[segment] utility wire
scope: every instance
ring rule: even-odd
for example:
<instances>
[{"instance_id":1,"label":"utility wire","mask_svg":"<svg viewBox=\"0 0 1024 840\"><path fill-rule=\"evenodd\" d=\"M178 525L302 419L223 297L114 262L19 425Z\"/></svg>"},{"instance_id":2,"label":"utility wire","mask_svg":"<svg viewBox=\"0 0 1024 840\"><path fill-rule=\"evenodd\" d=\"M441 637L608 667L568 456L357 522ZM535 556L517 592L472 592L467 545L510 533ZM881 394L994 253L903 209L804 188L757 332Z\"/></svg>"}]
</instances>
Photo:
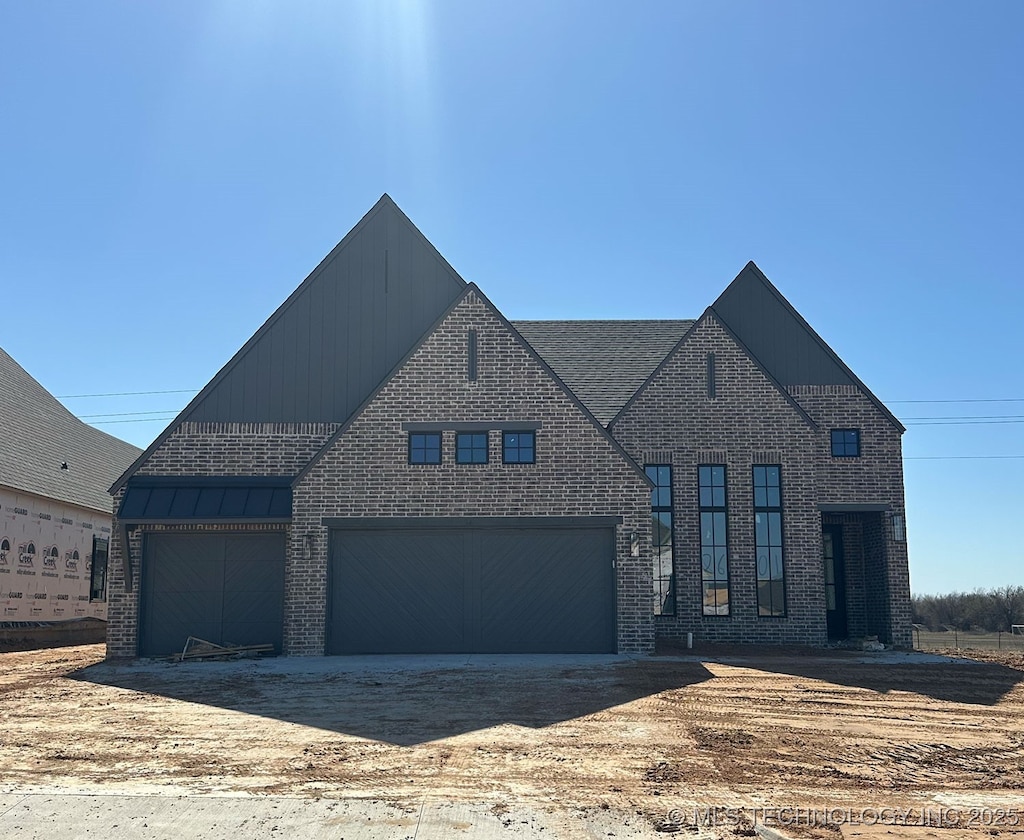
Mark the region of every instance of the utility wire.
<instances>
[{"instance_id":1,"label":"utility wire","mask_svg":"<svg viewBox=\"0 0 1024 840\"><path fill-rule=\"evenodd\" d=\"M949 415L945 416L925 416L907 417L901 418L905 421L928 421L951 420L991 420L1024 419L1024 415Z\"/></svg>"},{"instance_id":2,"label":"utility wire","mask_svg":"<svg viewBox=\"0 0 1024 840\"><path fill-rule=\"evenodd\" d=\"M199 391L193 389L182 389L180 390L146 391L88 394L66 395L55 397L59 399L93 398L102 397L131 396L165 394L196 393Z\"/></svg>"},{"instance_id":3,"label":"utility wire","mask_svg":"<svg viewBox=\"0 0 1024 840\"><path fill-rule=\"evenodd\" d=\"M1019 398L965 398L943 399L891 400L883 401L889 404L943 404L966 403L1024 403L1024 397ZM57 396L57 399L91 398L106 397L152 395L156 394L197 393L199 389L180 389L178 390L150 391L120 392L89 394L81 394Z\"/></svg>"},{"instance_id":4,"label":"utility wire","mask_svg":"<svg viewBox=\"0 0 1024 840\"><path fill-rule=\"evenodd\" d=\"M125 412L102 414L93 414L77 415L80 419L114 417L126 417L148 415L165 415L174 409L164 409L166 410L153 411L131 412Z\"/></svg>"},{"instance_id":5,"label":"utility wire","mask_svg":"<svg viewBox=\"0 0 1024 840\"><path fill-rule=\"evenodd\" d=\"M1017 424L1024 423L1024 420L1011 419L1007 420L975 420L953 421L935 421L917 422L907 421L904 425L913 426L933 426L956 425L998 425Z\"/></svg>"},{"instance_id":6,"label":"utility wire","mask_svg":"<svg viewBox=\"0 0 1024 840\"><path fill-rule=\"evenodd\" d=\"M903 460L958 460L962 459L979 460L1009 460L1024 459L1024 455L962 455L960 456L905 456Z\"/></svg>"},{"instance_id":7,"label":"utility wire","mask_svg":"<svg viewBox=\"0 0 1024 840\"><path fill-rule=\"evenodd\" d=\"M103 425L121 423L137 423L152 422L156 421L165 422L172 420L177 415L170 415L163 417L157 417L141 419L125 420L117 420L95 421L89 425Z\"/></svg>"},{"instance_id":8,"label":"utility wire","mask_svg":"<svg viewBox=\"0 0 1024 840\"><path fill-rule=\"evenodd\" d=\"M1024 402L1024 398L993 398L991 399L960 399L938 400L893 400L885 401L891 404L941 404L964 403L1007 403Z\"/></svg>"}]
</instances>

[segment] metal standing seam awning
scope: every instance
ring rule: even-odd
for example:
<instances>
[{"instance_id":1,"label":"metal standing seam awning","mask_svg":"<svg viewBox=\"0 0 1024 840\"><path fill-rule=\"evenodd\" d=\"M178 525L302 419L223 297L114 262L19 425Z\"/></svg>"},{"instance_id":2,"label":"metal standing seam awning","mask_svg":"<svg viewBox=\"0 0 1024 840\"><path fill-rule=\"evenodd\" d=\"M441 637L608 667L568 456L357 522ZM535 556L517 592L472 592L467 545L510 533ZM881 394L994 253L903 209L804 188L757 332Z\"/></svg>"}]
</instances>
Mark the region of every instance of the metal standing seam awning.
<instances>
[{"instance_id":1,"label":"metal standing seam awning","mask_svg":"<svg viewBox=\"0 0 1024 840\"><path fill-rule=\"evenodd\" d=\"M153 524L170 525L231 524L284 524L291 521L292 507L291 476L140 476L136 475L130 479L117 513L117 521L120 529L126 567L125 582L127 588L131 589L132 571L129 532L139 526Z\"/></svg>"}]
</instances>

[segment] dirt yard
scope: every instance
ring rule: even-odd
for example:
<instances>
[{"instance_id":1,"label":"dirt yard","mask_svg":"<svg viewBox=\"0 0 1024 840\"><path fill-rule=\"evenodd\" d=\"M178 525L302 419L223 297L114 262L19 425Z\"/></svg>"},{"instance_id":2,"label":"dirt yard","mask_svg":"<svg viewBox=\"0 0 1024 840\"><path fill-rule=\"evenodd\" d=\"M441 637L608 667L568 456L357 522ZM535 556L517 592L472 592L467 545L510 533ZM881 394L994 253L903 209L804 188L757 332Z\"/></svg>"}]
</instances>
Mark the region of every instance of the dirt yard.
<instances>
[{"instance_id":1,"label":"dirt yard","mask_svg":"<svg viewBox=\"0 0 1024 840\"><path fill-rule=\"evenodd\" d=\"M540 659L504 667L484 665L403 668L393 662L374 668L343 658L174 664L166 663L103 664L101 645L0 654L0 786L139 792L287 794L322 798L365 797L413 807L427 797L434 801L486 803L499 815L520 803L552 810L604 810L648 823L651 829L712 837L750 835L752 823L764 823L791 837L1024 838L1024 654L988 655L983 663L904 655L719 652L710 660L659 658L593 666L552 664Z\"/></svg>"}]
</instances>

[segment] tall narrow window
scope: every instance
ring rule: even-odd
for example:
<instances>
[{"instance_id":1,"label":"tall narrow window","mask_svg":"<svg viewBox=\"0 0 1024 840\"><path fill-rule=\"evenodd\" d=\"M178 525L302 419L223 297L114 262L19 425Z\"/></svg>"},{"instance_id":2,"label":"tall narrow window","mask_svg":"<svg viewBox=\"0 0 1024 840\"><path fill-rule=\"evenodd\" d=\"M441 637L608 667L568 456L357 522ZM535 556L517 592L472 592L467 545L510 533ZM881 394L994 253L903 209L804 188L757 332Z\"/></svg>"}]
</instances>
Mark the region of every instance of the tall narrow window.
<instances>
[{"instance_id":1,"label":"tall narrow window","mask_svg":"<svg viewBox=\"0 0 1024 840\"><path fill-rule=\"evenodd\" d=\"M707 398L712 399L716 398L716 380L715 357L715 353L708 353L706 359Z\"/></svg>"},{"instance_id":2,"label":"tall narrow window","mask_svg":"<svg viewBox=\"0 0 1024 840\"><path fill-rule=\"evenodd\" d=\"M109 543L109 539L93 536L92 557L90 576L90 601L106 601L106 587Z\"/></svg>"},{"instance_id":3,"label":"tall narrow window","mask_svg":"<svg viewBox=\"0 0 1024 840\"><path fill-rule=\"evenodd\" d=\"M655 486L651 491L652 519L652 537L654 560L655 615L675 615L673 540L672 468L668 465L649 465L645 467L647 475Z\"/></svg>"},{"instance_id":4,"label":"tall narrow window","mask_svg":"<svg viewBox=\"0 0 1024 840\"><path fill-rule=\"evenodd\" d=\"M467 349L467 377L469 381L475 381L477 378L477 331L473 329L468 330Z\"/></svg>"},{"instance_id":5,"label":"tall narrow window","mask_svg":"<svg viewBox=\"0 0 1024 840\"><path fill-rule=\"evenodd\" d=\"M699 504L701 538L702 614L727 616L730 612L729 595L726 482L726 467L722 465L698 466Z\"/></svg>"},{"instance_id":6,"label":"tall narrow window","mask_svg":"<svg viewBox=\"0 0 1024 840\"><path fill-rule=\"evenodd\" d=\"M782 617L786 615L783 549L783 528L781 494L781 467L777 465L759 465L753 467L756 573L759 617Z\"/></svg>"}]
</instances>

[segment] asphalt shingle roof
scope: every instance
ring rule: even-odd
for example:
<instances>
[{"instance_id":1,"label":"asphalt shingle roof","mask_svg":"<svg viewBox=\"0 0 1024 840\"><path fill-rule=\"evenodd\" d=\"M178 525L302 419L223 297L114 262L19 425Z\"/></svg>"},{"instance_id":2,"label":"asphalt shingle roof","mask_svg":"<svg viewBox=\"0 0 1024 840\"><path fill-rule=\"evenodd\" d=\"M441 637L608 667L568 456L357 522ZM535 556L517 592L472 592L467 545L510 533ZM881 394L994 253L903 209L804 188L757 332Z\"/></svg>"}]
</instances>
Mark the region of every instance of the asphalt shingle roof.
<instances>
[{"instance_id":1,"label":"asphalt shingle roof","mask_svg":"<svg viewBox=\"0 0 1024 840\"><path fill-rule=\"evenodd\" d=\"M693 324L694 320L557 320L553 321L511 321L518 331L602 424L607 425Z\"/></svg>"},{"instance_id":2,"label":"asphalt shingle roof","mask_svg":"<svg viewBox=\"0 0 1024 840\"><path fill-rule=\"evenodd\" d=\"M106 513L111 511L112 501L107 489L142 451L79 420L4 351L0 348L0 485ZM63 471L60 466L66 462L69 468Z\"/></svg>"}]
</instances>

